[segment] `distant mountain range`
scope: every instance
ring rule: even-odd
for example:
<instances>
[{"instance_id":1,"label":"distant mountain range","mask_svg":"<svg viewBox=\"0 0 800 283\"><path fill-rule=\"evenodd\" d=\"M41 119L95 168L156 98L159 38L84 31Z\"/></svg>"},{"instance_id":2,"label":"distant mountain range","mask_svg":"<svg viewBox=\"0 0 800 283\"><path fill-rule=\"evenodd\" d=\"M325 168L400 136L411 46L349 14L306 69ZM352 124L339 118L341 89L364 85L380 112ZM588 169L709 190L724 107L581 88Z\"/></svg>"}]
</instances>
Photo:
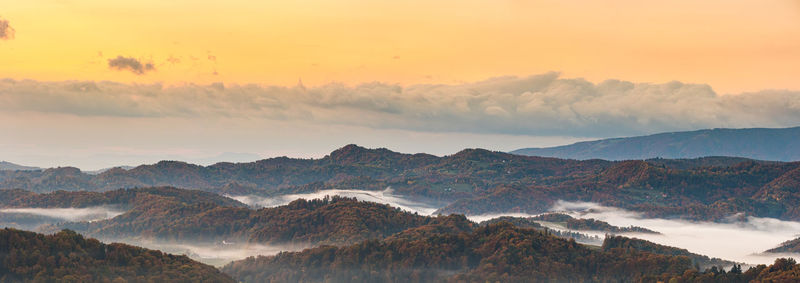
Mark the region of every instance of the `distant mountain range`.
<instances>
[{"instance_id":1,"label":"distant mountain range","mask_svg":"<svg viewBox=\"0 0 800 283\"><path fill-rule=\"evenodd\" d=\"M796 189L800 183L800 161L792 163L721 157L692 159L654 159L643 161L572 160L526 156L476 149L466 149L453 155L441 157L424 154L403 154L384 149L369 149L349 144L320 159L272 158L249 163L219 163L208 167L173 161L164 161L151 165L141 165L129 170L115 168L96 175L87 174L73 167L53 168L40 171L0 171L0 189L21 189L35 192L70 191L107 191L122 188L169 186L203 190L225 195L273 197L279 195L310 193L333 189L382 190L390 187L396 195L441 208L436 212L444 214L455 213L473 215L508 212L543 213L559 200L588 201L641 212L650 217L677 217L695 220L718 221L735 214L777 218L785 220L800 220L800 193Z\"/></svg>"},{"instance_id":2,"label":"distant mountain range","mask_svg":"<svg viewBox=\"0 0 800 283\"><path fill-rule=\"evenodd\" d=\"M694 131L663 133L645 136L605 139L594 141L579 142L570 145L542 148L526 148L512 151L513 154L583 160L592 159L617 160L639 160L655 158L681 159L714 156L743 157L760 160L783 161L795 161L800 160L800 127L787 128L710 129Z\"/></svg>"},{"instance_id":3,"label":"distant mountain range","mask_svg":"<svg viewBox=\"0 0 800 283\"><path fill-rule=\"evenodd\" d=\"M16 170L27 171L42 170L42 168L36 167L26 166L20 165L5 161L0 161L0 170L7 170L14 171Z\"/></svg>"}]
</instances>

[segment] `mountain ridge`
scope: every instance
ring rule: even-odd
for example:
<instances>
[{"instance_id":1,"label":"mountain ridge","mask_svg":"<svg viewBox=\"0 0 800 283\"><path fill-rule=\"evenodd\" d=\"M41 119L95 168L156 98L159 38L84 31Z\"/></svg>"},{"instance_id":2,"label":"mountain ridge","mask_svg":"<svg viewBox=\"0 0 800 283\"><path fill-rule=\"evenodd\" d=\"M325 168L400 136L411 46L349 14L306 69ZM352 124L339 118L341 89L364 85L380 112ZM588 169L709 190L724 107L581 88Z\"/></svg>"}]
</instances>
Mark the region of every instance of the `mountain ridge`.
<instances>
[{"instance_id":1,"label":"mountain ridge","mask_svg":"<svg viewBox=\"0 0 800 283\"><path fill-rule=\"evenodd\" d=\"M789 128L720 128L691 131L658 133L650 135L603 139L592 141L579 142L572 144L552 147L536 148L524 148L510 151L515 154L583 160L592 159L621 160L661 158L674 159L716 156L741 157L759 160L782 161L786 162L800 160L800 126Z\"/></svg>"}]
</instances>

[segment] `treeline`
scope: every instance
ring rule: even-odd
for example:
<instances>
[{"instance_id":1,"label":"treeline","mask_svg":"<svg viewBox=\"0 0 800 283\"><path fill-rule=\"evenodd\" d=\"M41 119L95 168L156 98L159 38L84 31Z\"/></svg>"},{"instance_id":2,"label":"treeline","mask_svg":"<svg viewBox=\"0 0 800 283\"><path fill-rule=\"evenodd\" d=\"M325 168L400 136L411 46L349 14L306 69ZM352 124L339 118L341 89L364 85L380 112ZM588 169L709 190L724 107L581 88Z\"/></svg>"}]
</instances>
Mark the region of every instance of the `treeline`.
<instances>
[{"instance_id":1,"label":"treeline","mask_svg":"<svg viewBox=\"0 0 800 283\"><path fill-rule=\"evenodd\" d=\"M246 207L246 205L232 199L209 192L194 190L181 189L173 187L146 187L144 188L118 189L104 192L72 191L57 191L46 193L37 193L19 189L5 190L0 190L0 207L6 208L13 207L63 208L77 208L107 205L118 205L126 207L131 207L156 198L168 201L188 204L207 203L224 206Z\"/></svg>"},{"instance_id":2,"label":"treeline","mask_svg":"<svg viewBox=\"0 0 800 283\"><path fill-rule=\"evenodd\" d=\"M223 271L244 282L432 282L438 281L471 282L534 282L553 281L576 282L608 282L633 281L646 275L681 274L691 268L691 260L682 256L667 256L635 251L598 251L574 242L555 237L544 232L516 227L509 223L498 223L479 228L470 233L448 234L439 234L417 239L401 239L390 241L367 241L347 247L324 246L299 252L286 252L270 257L253 257L226 265Z\"/></svg>"},{"instance_id":3,"label":"treeline","mask_svg":"<svg viewBox=\"0 0 800 283\"><path fill-rule=\"evenodd\" d=\"M800 253L800 238L796 238L796 239L791 240L781 243L779 246L768 250L764 252L768 253Z\"/></svg>"},{"instance_id":4,"label":"treeline","mask_svg":"<svg viewBox=\"0 0 800 283\"><path fill-rule=\"evenodd\" d=\"M726 267L733 266L737 263L717 258L709 258L708 256L692 253L685 249L678 248L662 245L639 239L619 236L607 235L602 246L602 250L606 251L619 250L631 250L640 251L663 255L678 256L684 256L689 258L698 271L714 267Z\"/></svg>"},{"instance_id":5,"label":"treeline","mask_svg":"<svg viewBox=\"0 0 800 283\"><path fill-rule=\"evenodd\" d=\"M0 282L184 282L236 282L213 267L196 262L185 256L177 256L124 244L104 244L95 239L87 239L72 231L65 230L52 235L46 235L6 228L0 231Z\"/></svg>"},{"instance_id":6,"label":"treeline","mask_svg":"<svg viewBox=\"0 0 800 283\"><path fill-rule=\"evenodd\" d=\"M615 226L603 221L594 219L575 218L571 216L561 213L548 213L540 215L531 218L531 220L535 220L562 224L567 228L576 230L599 231L610 233L643 233L658 234L659 232L637 226L621 227Z\"/></svg>"},{"instance_id":7,"label":"treeline","mask_svg":"<svg viewBox=\"0 0 800 283\"><path fill-rule=\"evenodd\" d=\"M124 214L111 219L89 222L61 223L48 229L53 230L68 228L101 239L113 239L141 237L171 242L193 241L208 242L230 241L269 244L350 244L370 239L380 239L405 230L438 221L436 217L428 217L408 212L383 204L359 201L356 199L336 196L310 200L299 199L283 206L268 208L254 209L238 206L225 206L210 202L183 202L170 198L147 196Z\"/></svg>"},{"instance_id":8,"label":"treeline","mask_svg":"<svg viewBox=\"0 0 800 283\"><path fill-rule=\"evenodd\" d=\"M578 242L587 244L600 245L604 239L597 236L589 236L589 235L577 232L549 229L538 222L535 217L516 217L504 216L483 221L479 223L480 226L484 226L506 222L510 223L518 227L523 228L533 229L546 232L546 233L560 238L569 239L573 239ZM545 214L549 216L553 214Z\"/></svg>"},{"instance_id":9,"label":"treeline","mask_svg":"<svg viewBox=\"0 0 800 283\"><path fill-rule=\"evenodd\" d=\"M680 275L672 275L648 276L643 278L641 282L673 282L677 283L690 282L705 282L734 283L757 282L796 282L800 281L800 267L793 258L780 258L775 260L773 264L768 266L763 264L752 267L743 272L741 265L735 265L728 271L715 267L707 269L703 272L699 272L696 270L688 270Z\"/></svg>"}]
</instances>

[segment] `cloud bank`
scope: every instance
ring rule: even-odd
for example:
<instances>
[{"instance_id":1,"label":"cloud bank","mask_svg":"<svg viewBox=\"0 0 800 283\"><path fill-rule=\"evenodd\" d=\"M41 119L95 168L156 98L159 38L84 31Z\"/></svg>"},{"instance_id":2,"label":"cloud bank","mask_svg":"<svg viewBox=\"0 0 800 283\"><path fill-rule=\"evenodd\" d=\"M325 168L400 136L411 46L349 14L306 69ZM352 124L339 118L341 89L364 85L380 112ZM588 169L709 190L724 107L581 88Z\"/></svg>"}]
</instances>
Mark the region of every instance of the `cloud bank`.
<instances>
[{"instance_id":1,"label":"cloud bank","mask_svg":"<svg viewBox=\"0 0 800 283\"><path fill-rule=\"evenodd\" d=\"M413 213L417 213L423 215L431 215L441 207L422 202L410 200L394 194L392 188L388 188L382 191L348 190L342 190L338 189L330 190L323 190L311 193L282 195L271 197L249 196L234 196L226 195L226 196L251 206L258 207L273 207L287 204L298 199L321 199L327 196L339 196L355 198L361 201L367 201L390 205Z\"/></svg>"},{"instance_id":2,"label":"cloud bank","mask_svg":"<svg viewBox=\"0 0 800 283\"><path fill-rule=\"evenodd\" d=\"M79 208L10 208L0 209L0 213L10 213L27 214L59 219L70 221L93 221L112 218L120 215L124 213L124 211L110 207L100 206L95 207Z\"/></svg>"},{"instance_id":3,"label":"cloud bank","mask_svg":"<svg viewBox=\"0 0 800 283\"><path fill-rule=\"evenodd\" d=\"M15 35L15 30L9 25L9 21L4 19L0 18L0 39L6 40L13 39Z\"/></svg>"},{"instance_id":4,"label":"cloud bank","mask_svg":"<svg viewBox=\"0 0 800 283\"><path fill-rule=\"evenodd\" d=\"M776 258L789 256L797 258L798 254L760 254L765 250L776 247L782 242L796 238L800 233L800 222L786 221L768 218L747 217L746 221L739 221L727 223L697 222L674 219L645 218L638 213L618 208L603 206L598 203L558 201L549 211L566 213L577 218L590 218L605 221L618 227L638 226L660 232L662 234L621 233L621 235L638 238L664 245L686 249L691 252L719 258L752 264L771 264ZM536 215L514 213L510 214L478 215L468 216L469 220L480 221L506 215L520 217L528 217ZM577 231L592 236L603 236L603 232Z\"/></svg>"},{"instance_id":5,"label":"cloud bank","mask_svg":"<svg viewBox=\"0 0 800 283\"><path fill-rule=\"evenodd\" d=\"M719 96L708 85L673 82L658 84L609 80L596 84L580 79L562 79L557 72L525 77L500 77L479 82L454 85L419 85L403 86L381 83L367 83L351 87L339 84L330 84L314 88L224 84L171 86L82 81L53 82L5 80L0 81L0 112L37 112L67 114L82 116L211 118L216 117L234 117L255 120L300 121L323 125L344 125L430 132L454 132L549 136L604 137L717 127L786 127L800 125L800 92L775 90ZM133 58L118 57L109 61L110 66L142 74L149 68Z\"/></svg>"},{"instance_id":6,"label":"cloud bank","mask_svg":"<svg viewBox=\"0 0 800 283\"><path fill-rule=\"evenodd\" d=\"M137 75L142 75L149 71L155 70L154 64L150 63L143 63L139 60L132 57L127 57L119 56L108 61L109 68L119 70L125 70L130 71Z\"/></svg>"}]
</instances>

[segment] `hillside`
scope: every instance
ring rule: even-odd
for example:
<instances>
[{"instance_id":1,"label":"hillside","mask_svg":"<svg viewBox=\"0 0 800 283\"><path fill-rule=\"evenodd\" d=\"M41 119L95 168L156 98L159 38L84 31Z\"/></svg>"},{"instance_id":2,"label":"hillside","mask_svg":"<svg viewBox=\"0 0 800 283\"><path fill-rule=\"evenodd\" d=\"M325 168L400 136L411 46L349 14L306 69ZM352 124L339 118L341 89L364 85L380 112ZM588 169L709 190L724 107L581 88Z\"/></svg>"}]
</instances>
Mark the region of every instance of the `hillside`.
<instances>
[{"instance_id":1,"label":"hillside","mask_svg":"<svg viewBox=\"0 0 800 283\"><path fill-rule=\"evenodd\" d=\"M605 239L601 248L605 251L609 251L617 249L626 250L633 250L646 252L663 255L678 256L683 256L687 257L691 260L693 265L697 265L703 270L714 266L727 267L737 263L717 258L710 258L706 256L692 253L687 250L678 248L661 245L640 239L609 235Z\"/></svg>"},{"instance_id":2,"label":"hillside","mask_svg":"<svg viewBox=\"0 0 800 283\"><path fill-rule=\"evenodd\" d=\"M576 243L551 236L539 231L519 228L507 223L502 223L479 228L470 233L435 235L419 239L402 239L391 241L368 241L345 247L324 246L298 252L286 252L270 257L250 258L224 266L223 271L244 282L402 282L464 281L475 282L532 282L553 280L575 282L603 282L632 281L642 275L681 274L692 267L687 257L674 257L627 251L623 253L595 251Z\"/></svg>"},{"instance_id":3,"label":"hillside","mask_svg":"<svg viewBox=\"0 0 800 283\"><path fill-rule=\"evenodd\" d=\"M122 187L175 186L237 196L254 196L268 197L333 189L382 190L390 187L395 195L441 207L440 213L478 214L512 212L543 213L559 200L594 202L640 212L653 217L672 217L716 221L737 213L788 220L800 220L800 211L795 207L799 194L790 188L800 179L800 163L763 162L737 158L725 158L633 161L573 160L524 156L478 149L466 149L452 155L441 157L423 154L402 154L383 149L369 149L349 144L320 159L272 158L249 163L221 163L206 167L166 160L153 165L143 165L129 170L113 169L97 175L86 174L74 168L54 168L41 171L0 171L0 188L21 189L37 192L47 192L55 190L79 191L108 191Z\"/></svg>"},{"instance_id":4,"label":"hillside","mask_svg":"<svg viewBox=\"0 0 800 283\"><path fill-rule=\"evenodd\" d=\"M625 227L621 227L615 226L603 221L589 218L590 219L577 218L561 213L547 213L541 215L520 219L523 221L538 221L559 224L569 229L587 231L597 231L615 234L620 233L643 233L658 234L658 232L644 228L635 226Z\"/></svg>"},{"instance_id":5,"label":"hillside","mask_svg":"<svg viewBox=\"0 0 800 283\"><path fill-rule=\"evenodd\" d=\"M210 282L236 282L213 267L193 261L185 256L177 256L124 244L105 244L93 239L87 239L74 232L65 230L52 235L46 235L6 228L0 231L0 282Z\"/></svg>"},{"instance_id":6,"label":"hillside","mask_svg":"<svg viewBox=\"0 0 800 283\"><path fill-rule=\"evenodd\" d=\"M761 160L788 161L800 161L800 126L791 128L780 128L716 129L680 132L663 133L645 136L605 139L595 141L579 142L571 145L543 148L528 148L511 151L515 154L584 160L589 159L620 160L640 160L654 158L681 159L714 156L721 156L740 157Z\"/></svg>"},{"instance_id":7,"label":"hillside","mask_svg":"<svg viewBox=\"0 0 800 283\"><path fill-rule=\"evenodd\" d=\"M206 192L165 187L125 189L101 193L95 192L71 192L61 191L45 194L38 194L17 190L6 191L0 190L0 196L6 195L10 197L0 199L0 207L52 208L73 207L93 207L115 205L123 210L122 214L109 219L76 222L52 221L38 229L45 231L56 231L62 229L70 229L99 239L148 239L172 242L215 242L226 241L268 244L350 244L370 239L381 239L407 229L438 222L438 217L427 217L411 213L383 204L359 201L355 199L335 196L311 200L297 200L285 205L271 208L251 209L234 200ZM21 219L18 214L0 213L0 222Z\"/></svg>"},{"instance_id":8,"label":"hillside","mask_svg":"<svg viewBox=\"0 0 800 283\"><path fill-rule=\"evenodd\" d=\"M795 238L797 239L790 240L780 244L779 246L769 250L765 251L765 253L800 253L800 238Z\"/></svg>"},{"instance_id":9,"label":"hillside","mask_svg":"<svg viewBox=\"0 0 800 283\"><path fill-rule=\"evenodd\" d=\"M20 165L5 161L0 161L0 170L19 171L30 171L41 170L43 169L38 167L26 166Z\"/></svg>"},{"instance_id":10,"label":"hillside","mask_svg":"<svg viewBox=\"0 0 800 283\"><path fill-rule=\"evenodd\" d=\"M509 223L503 222L456 233L438 233L415 237L391 237L381 241L374 240L343 247L322 246L297 252L285 252L272 256L260 256L232 262L221 269L241 282L796 282L800 276L800 267L793 259L779 258L771 265L754 266L745 271L739 264L690 253L685 250L655 244L641 240L621 237L607 237L601 249L594 249L551 235L547 232L517 227ZM726 270L720 266L733 266Z\"/></svg>"}]
</instances>

